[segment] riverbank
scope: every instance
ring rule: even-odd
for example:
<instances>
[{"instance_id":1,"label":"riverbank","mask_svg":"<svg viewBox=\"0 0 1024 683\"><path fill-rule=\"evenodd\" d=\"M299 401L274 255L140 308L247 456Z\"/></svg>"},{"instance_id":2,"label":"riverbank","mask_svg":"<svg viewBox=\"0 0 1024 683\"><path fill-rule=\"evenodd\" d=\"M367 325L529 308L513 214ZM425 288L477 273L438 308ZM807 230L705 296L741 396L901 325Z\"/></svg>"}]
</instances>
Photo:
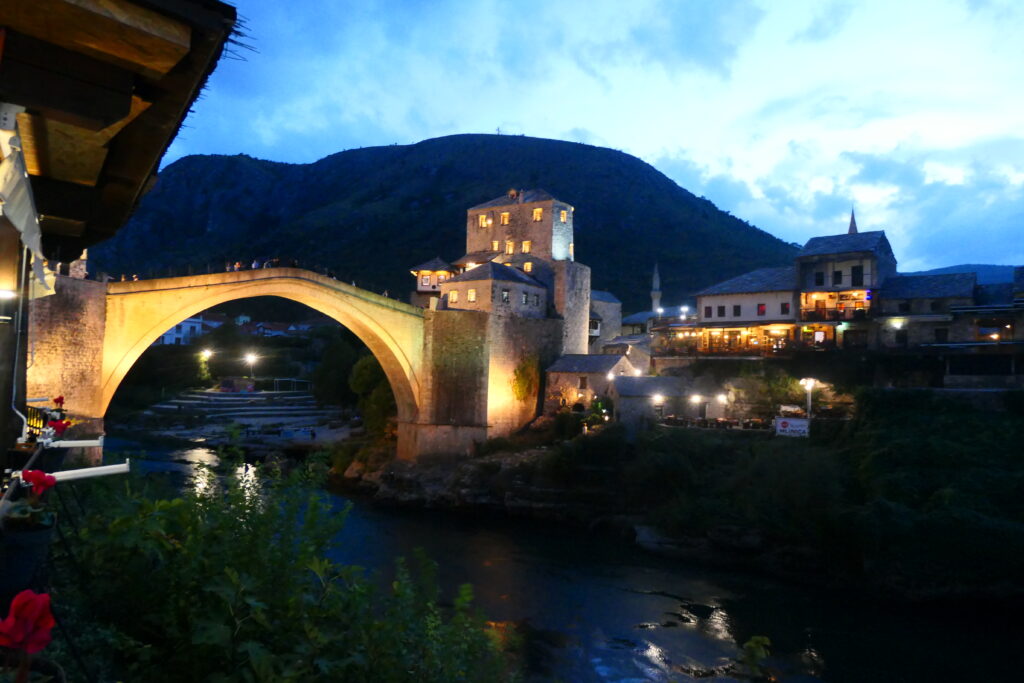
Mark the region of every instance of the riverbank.
<instances>
[{"instance_id":1,"label":"riverbank","mask_svg":"<svg viewBox=\"0 0 1024 683\"><path fill-rule=\"evenodd\" d=\"M837 432L809 440L779 439L771 436L660 429L629 445L615 430L515 452L488 453L469 459L434 457L415 463L393 462L376 469L349 463L338 473L339 484L392 505L502 514L570 524L627 539L650 552L708 565L741 568L802 584L861 591L883 598L915 602L1024 601L1024 513L1015 482L1024 481L1024 463L1005 445L1020 442L1021 421L1017 415L983 413L938 400L922 404L922 397L901 392L861 398L859 417Z\"/></svg>"}]
</instances>

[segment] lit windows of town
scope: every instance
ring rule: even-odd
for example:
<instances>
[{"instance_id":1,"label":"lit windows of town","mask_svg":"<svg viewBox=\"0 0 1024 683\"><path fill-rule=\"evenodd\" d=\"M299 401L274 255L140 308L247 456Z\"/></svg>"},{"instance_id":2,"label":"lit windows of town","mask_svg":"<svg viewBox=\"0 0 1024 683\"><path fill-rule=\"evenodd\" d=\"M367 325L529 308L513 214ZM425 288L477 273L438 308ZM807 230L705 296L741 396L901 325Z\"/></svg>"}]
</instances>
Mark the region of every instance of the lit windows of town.
<instances>
[{"instance_id":1,"label":"lit windows of town","mask_svg":"<svg viewBox=\"0 0 1024 683\"><path fill-rule=\"evenodd\" d=\"M533 265L532 262L528 261L524 263L523 268L524 272L529 273L531 273L533 269Z\"/></svg>"},{"instance_id":2,"label":"lit windows of town","mask_svg":"<svg viewBox=\"0 0 1024 683\"><path fill-rule=\"evenodd\" d=\"M500 250L500 245L499 241L495 240L494 239L491 243L491 250L496 252Z\"/></svg>"},{"instance_id":3,"label":"lit windows of town","mask_svg":"<svg viewBox=\"0 0 1024 683\"><path fill-rule=\"evenodd\" d=\"M532 241L528 240L522 242L521 250L523 254L530 253L532 248Z\"/></svg>"},{"instance_id":4,"label":"lit windows of town","mask_svg":"<svg viewBox=\"0 0 1024 683\"><path fill-rule=\"evenodd\" d=\"M510 225L510 212L501 212L500 215L500 219L499 221L500 225Z\"/></svg>"},{"instance_id":5,"label":"lit windows of town","mask_svg":"<svg viewBox=\"0 0 1024 683\"><path fill-rule=\"evenodd\" d=\"M486 228L488 225L488 217L484 214L478 214L478 227L482 228Z\"/></svg>"},{"instance_id":6,"label":"lit windows of town","mask_svg":"<svg viewBox=\"0 0 1024 683\"><path fill-rule=\"evenodd\" d=\"M543 208L537 208L532 209L532 220L535 222L539 222L543 220Z\"/></svg>"},{"instance_id":7,"label":"lit windows of town","mask_svg":"<svg viewBox=\"0 0 1024 683\"><path fill-rule=\"evenodd\" d=\"M501 299L502 303L508 303L510 300L510 290L506 289L501 289Z\"/></svg>"},{"instance_id":8,"label":"lit windows of town","mask_svg":"<svg viewBox=\"0 0 1024 683\"><path fill-rule=\"evenodd\" d=\"M430 275L426 274L421 276L421 282L422 286L429 286L430 284Z\"/></svg>"},{"instance_id":9,"label":"lit windows of town","mask_svg":"<svg viewBox=\"0 0 1024 683\"><path fill-rule=\"evenodd\" d=\"M469 288L467 294L467 301L472 303L477 301L477 292L475 288Z\"/></svg>"},{"instance_id":10,"label":"lit windows of town","mask_svg":"<svg viewBox=\"0 0 1024 683\"><path fill-rule=\"evenodd\" d=\"M448 300L450 304L457 304L459 299L459 295L458 290L451 290L448 295Z\"/></svg>"},{"instance_id":11,"label":"lit windows of town","mask_svg":"<svg viewBox=\"0 0 1024 683\"><path fill-rule=\"evenodd\" d=\"M574 243L570 243L568 248L570 260L574 258Z\"/></svg>"},{"instance_id":12,"label":"lit windows of town","mask_svg":"<svg viewBox=\"0 0 1024 683\"><path fill-rule=\"evenodd\" d=\"M560 213L560 222L562 223L566 223L567 221L567 217L568 213L567 210L561 210Z\"/></svg>"},{"instance_id":13,"label":"lit windows of town","mask_svg":"<svg viewBox=\"0 0 1024 683\"><path fill-rule=\"evenodd\" d=\"M505 242L505 254L510 255L514 254L515 242L510 240Z\"/></svg>"}]
</instances>

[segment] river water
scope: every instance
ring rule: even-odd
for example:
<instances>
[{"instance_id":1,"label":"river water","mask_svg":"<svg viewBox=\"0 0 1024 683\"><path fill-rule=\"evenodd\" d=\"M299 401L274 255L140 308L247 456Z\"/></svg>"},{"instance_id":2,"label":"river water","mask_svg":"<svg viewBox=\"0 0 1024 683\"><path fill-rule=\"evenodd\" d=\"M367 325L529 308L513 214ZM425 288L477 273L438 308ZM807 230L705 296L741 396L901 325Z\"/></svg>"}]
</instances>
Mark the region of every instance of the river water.
<instances>
[{"instance_id":1,"label":"river water","mask_svg":"<svg viewBox=\"0 0 1024 683\"><path fill-rule=\"evenodd\" d=\"M438 563L441 587L450 596L461 582L473 584L477 605L491 620L519 622L525 628L529 664L535 678L568 681L685 681L694 679L672 670L674 665L718 666L737 656L740 645L754 635L766 635L772 643L770 664L789 682L909 683L1018 681L1024 679L1017 657L1024 633L1010 610L966 606L921 608L883 602L856 595L779 582L758 576L703 567L652 555L623 540L568 527L503 518L383 507L365 499L333 496L338 510L352 506L333 559L363 566L387 580L398 556L410 557L418 547ZM145 471L188 469L188 462L214 464L217 456L202 446L186 448L108 438L107 451L146 452L147 461L137 463ZM728 681L729 677L701 680Z\"/></svg>"}]
</instances>

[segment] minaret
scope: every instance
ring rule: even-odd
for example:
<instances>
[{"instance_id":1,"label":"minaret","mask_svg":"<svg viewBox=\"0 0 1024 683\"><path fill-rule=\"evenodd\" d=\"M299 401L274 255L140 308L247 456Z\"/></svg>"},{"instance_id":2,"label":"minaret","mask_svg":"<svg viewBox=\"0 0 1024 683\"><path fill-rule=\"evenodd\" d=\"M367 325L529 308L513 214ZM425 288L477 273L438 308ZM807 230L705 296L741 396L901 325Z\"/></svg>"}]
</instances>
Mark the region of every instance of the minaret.
<instances>
[{"instance_id":1,"label":"minaret","mask_svg":"<svg viewBox=\"0 0 1024 683\"><path fill-rule=\"evenodd\" d=\"M655 263L652 279L652 288L651 292L652 312L657 314L660 307L661 296L660 279L657 263Z\"/></svg>"},{"instance_id":2,"label":"minaret","mask_svg":"<svg viewBox=\"0 0 1024 683\"><path fill-rule=\"evenodd\" d=\"M851 207L851 215L849 227L848 234L857 234L858 232L854 211L853 207Z\"/></svg>"}]
</instances>

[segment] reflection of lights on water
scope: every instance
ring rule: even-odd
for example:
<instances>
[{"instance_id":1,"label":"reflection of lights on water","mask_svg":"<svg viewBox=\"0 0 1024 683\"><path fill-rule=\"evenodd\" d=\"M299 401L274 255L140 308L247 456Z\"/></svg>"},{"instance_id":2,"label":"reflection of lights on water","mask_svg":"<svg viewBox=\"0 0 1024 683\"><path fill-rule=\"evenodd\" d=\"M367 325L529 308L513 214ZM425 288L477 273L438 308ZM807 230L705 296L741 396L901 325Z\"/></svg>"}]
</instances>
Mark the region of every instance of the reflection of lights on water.
<instances>
[{"instance_id":1,"label":"reflection of lights on water","mask_svg":"<svg viewBox=\"0 0 1024 683\"><path fill-rule=\"evenodd\" d=\"M259 499L261 491L260 482L256 468L244 463L235 469L235 475L240 487L246 496L247 501L252 502Z\"/></svg>"},{"instance_id":2,"label":"reflection of lights on water","mask_svg":"<svg viewBox=\"0 0 1024 683\"><path fill-rule=\"evenodd\" d=\"M806 668L808 674L816 676L820 675L824 672L825 664L824 659L820 652L811 647L807 647L801 653L801 660Z\"/></svg>"},{"instance_id":3,"label":"reflection of lights on water","mask_svg":"<svg viewBox=\"0 0 1024 683\"><path fill-rule=\"evenodd\" d=\"M198 447L182 451L176 454L176 459L186 461L193 464L214 465L219 464L219 459L213 451L205 447Z\"/></svg>"},{"instance_id":4,"label":"reflection of lights on water","mask_svg":"<svg viewBox=\"0 0 1024 683\"><path fill-rule=\"evenodd\" d=\"M725 611L719 608L715 608L705 621L703 630L709 635L722 640L732 640L731 626L729 617Z\"/></svg>"}]
</instances>

